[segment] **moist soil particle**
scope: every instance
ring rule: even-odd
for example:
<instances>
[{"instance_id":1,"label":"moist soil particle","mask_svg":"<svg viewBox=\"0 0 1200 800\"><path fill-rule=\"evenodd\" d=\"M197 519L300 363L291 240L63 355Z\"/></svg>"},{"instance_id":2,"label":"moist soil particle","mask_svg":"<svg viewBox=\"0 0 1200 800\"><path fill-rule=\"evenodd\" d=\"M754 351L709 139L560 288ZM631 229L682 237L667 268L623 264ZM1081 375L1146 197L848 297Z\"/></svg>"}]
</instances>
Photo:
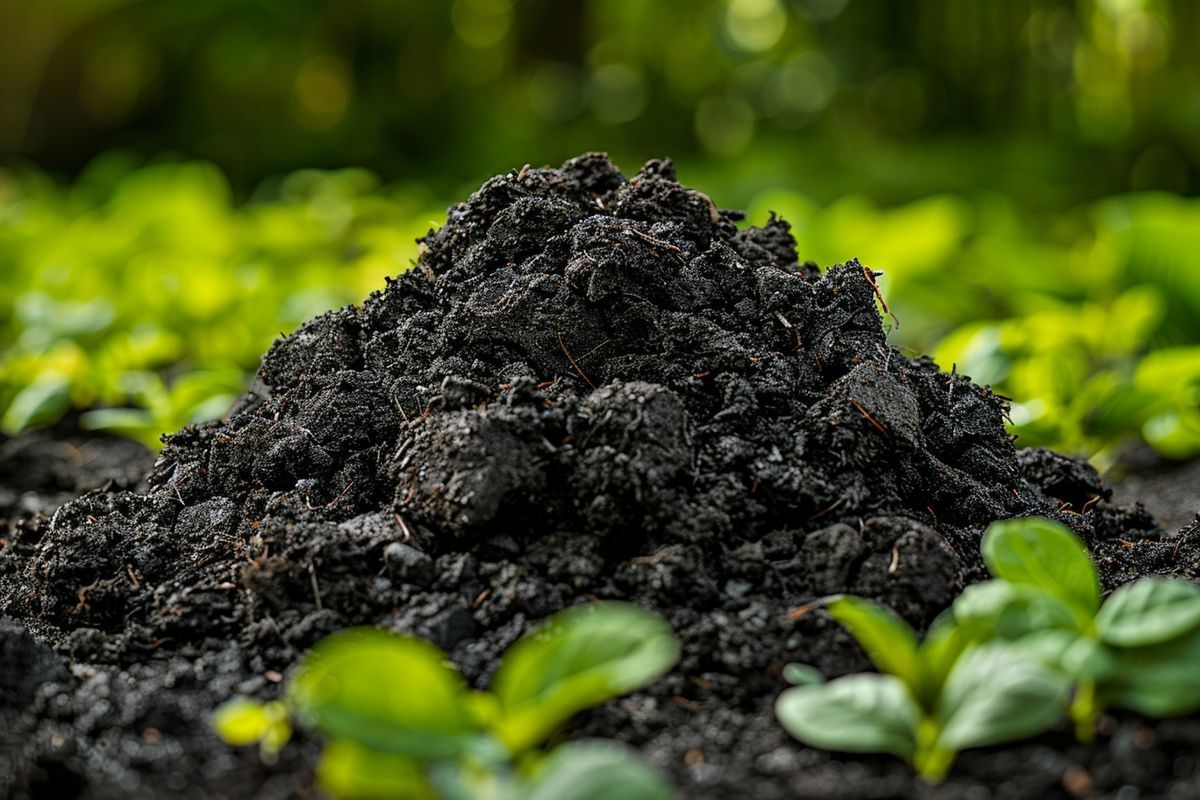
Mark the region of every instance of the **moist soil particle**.
<instances>
[{"instance_id":1,"label":"moist soil particle","mask_svg":"<svg viewBox=\"0 0 1200 800\"><path fill-rule=\"evenodd\" d=\"M686 798L1134 796L1197 796L1200 722L1115 718L1094 746L1073 745L1065 729L1016 747L965 754L945 785L929 788L893 759L838 756L802 747L782 732L771 712L784 663L803 660L833 674L865 668L863 654L812 600L843 590L882 600L917 625L926 625L965 585L982 577L978 538L992 520L1040 513L1061 519L1089 542L1108 587L1145 573L1197 576L1196 527L1168 536L1141 507L1116 507L1090 466L1045 450L1016 450L1004 432L1005 399L887 345L874 273L854 260L823 272L800 262L785 221L738 229L742 216L677 183L670 161L652 161L628 181L603 155L589 154L554 169L526 169L491 179L427 238L417 265L360 305L320 316L272 346L253 386L227 420L188 428L170 437L140 490L103 487L61 506L13 516L0 549L0 745L0 788L17 797L306 796L318 743L301 739L274 766L218 742L206 726L209 711L232 695L277 696L280 677L311 644L348 624L376 624L428 638L447 650L471 682L483 686L502 651L539 620L564 607L598 598L630 600L664 614L683 642L683 658L673 673L647 690L582 716L571 733L625 739L672 775Z\"/></svg>"}]
</instances>

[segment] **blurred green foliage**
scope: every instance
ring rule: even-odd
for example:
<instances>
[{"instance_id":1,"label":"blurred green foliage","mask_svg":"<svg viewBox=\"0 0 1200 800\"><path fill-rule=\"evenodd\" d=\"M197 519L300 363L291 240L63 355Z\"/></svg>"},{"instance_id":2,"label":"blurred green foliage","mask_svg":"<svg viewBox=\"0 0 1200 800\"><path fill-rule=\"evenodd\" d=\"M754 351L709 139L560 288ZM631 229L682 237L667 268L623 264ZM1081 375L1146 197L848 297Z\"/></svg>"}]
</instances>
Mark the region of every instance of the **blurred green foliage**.
<instances>
[{"instance_id":1,"label":"blurred green foliage","mask_svg":"<svg viewBox=\"0 0 1200 800\"><path fill-rule=\"evenodd\" d=\"M1195 190L1200 182L1200 104L1195 93L1200 75L1200 7L1188 0L645 0L210 0L200 3L141 0L5 0L0 15L0 152L21 155L48 169L74 171L109 149L178 153L216 163L242 192L296 167L366 165L387 178L434 180L442 197L518 162L555 162L586 149L607 150L625 164L671 154L697 182L741 205L761 186L784 181L825 203L849 191L890 202L985 186L1043 207L1061 208L1128 189Z\"/></svg>"},{"instance_id":2,"label":"blurred green foliage","mask_svg":"<svg viewBox=\"0 0 1200 800\"><path fill-rule=\"evenodd\" d=\"M485 177L526 163L554 163L587 149L607 150L628 170L650 157L673 156L685 180L761 222L772 208L796 224L801 256L828 265L855 256L887 273L883 284L903 323L893 338L1016 398L1012 420L1022 443L1055 445L1110 463L1123 441L1140 436L1173 459L1200 454L1196 345L1200 342L1200 210L1184 197L1200 188L1200 5L1186 0L655 0L270 0L179 3L162 0L6 0L0 10L0 422L10 431L86 408L82 423L143 438L224 409L273 337L319 310L359 299L415 256L414 239Z\"/></svg>"},{"instance_id":3,"label":"blurred green foliage","mask_svg":"<svg viewBox=\"0 0 1200 800\"><path fill-rule=\"evenodd\" d=\"M132 435L152 445L162 432L225 412L274 337L323 310L359 300L408 267L418 250L415 240L444 216L421 192L385 189L365 170L300 171L263 188L253 200L236 206L219 172L204 164L162 164L133 169L120 157L101 159L65 190L32 172L2 185L6 196L0 203L0 261L6 268L5 291L0 292L0 411L5 431L54 422L70 409L83 409L81 425ZM1029 217L1001 195L937 196L886 208L855 194L823 206L800 194L776 189L760 193L749 203L751 221L761 222L774 210L792 223L802 257L826 266L854 256L885 272L880 284L900 321L892 340L1014 398L1012 425L1022 444L1051 446L1092 456L1101 467L1111 463L1121 445L1140 436L1167 458L1188 458L1200 449L1200 202L1157 193L1119 196L1058 215Z\"/></svg>"},{"instance_id":4,"label":"blurred green foliage","mask_svg":"<svg viewBox=\"0 0 1200 800\"><path fill-rule=\"evenodd\" d=\"M359 299L408 266L416 254L416 240L441 215L428 213L429 202L421 196L380 190L375 179L364 170L299 171L263 190L261 199L233 206L228 185L217 170L205 164L162 164L131 170L125 158L113 157L99 160L68 188L60 188L35 172L0 178L0 263L5 275L0 307L0 425L10 433L32 425L55 423L70 408L89 409L79 420L84 427L110 429L155 444L160 433L225 413L272 340L314 314Z\"/></svg>"}]
</instances>

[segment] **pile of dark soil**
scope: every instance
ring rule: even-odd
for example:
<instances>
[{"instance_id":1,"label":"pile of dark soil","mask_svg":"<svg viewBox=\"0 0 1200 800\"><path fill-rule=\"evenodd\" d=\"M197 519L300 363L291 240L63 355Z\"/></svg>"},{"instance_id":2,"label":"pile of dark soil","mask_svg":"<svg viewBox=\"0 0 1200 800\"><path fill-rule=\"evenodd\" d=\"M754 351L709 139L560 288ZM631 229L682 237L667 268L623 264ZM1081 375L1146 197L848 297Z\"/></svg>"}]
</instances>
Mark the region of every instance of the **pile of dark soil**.
<instances>
[{"instance_id":1,"label":"pile of dark soil","mask_svg":"<svg viewBox=\"0 0 1200 800\"><path fill-rule=\"evenodd\" d=\"M784 662L801 659L834 673L863 667L862 655L834 623L804 605L825 592L848 591L883 600L921 626L981 573L977 541L990 520L1029 514L1055 515L1091 544L1109 585L1149 571L1195 576L1200 562L1195 528L1169 539L1143 510L1112 506L1094 470L1046 450L1017 451L1004 432L1005 399L887 345L874 273L853 261L823 273L799 262L784 221L738 230L739 215L678 184L670 162L653 161L629 181L602 155L586 155L555 169L528 169L491 179L427 238L417 267L362 304L316 318L271 348L255 385L228 420L186 429L169 438L141 493L103 489L14 526L0 552L0 649L5 745L0 777L16 796L272 796L308 792L314 743L295 744L274 768L214 741L205 714L234 693L272 695L288 666L314 641L349 624L374 623L427 637L448 650L470 680L484 682L498 655L534 622L566 606L596 598L629 599L665 614L683 642L684 658L673 673L646 692L584 716L576 731L629 740L674 776L686 797L963 797L1028 797L1130 784L1152 793L1197 786L1196 720L1146 727L1135 719L1111 720L1115 733L1088 749L1070 744L1065 731L1016 749L968 755L946 785L931 791L892 760L839 758L792 743L770 713Z\"/></svg>"}]
</instances>

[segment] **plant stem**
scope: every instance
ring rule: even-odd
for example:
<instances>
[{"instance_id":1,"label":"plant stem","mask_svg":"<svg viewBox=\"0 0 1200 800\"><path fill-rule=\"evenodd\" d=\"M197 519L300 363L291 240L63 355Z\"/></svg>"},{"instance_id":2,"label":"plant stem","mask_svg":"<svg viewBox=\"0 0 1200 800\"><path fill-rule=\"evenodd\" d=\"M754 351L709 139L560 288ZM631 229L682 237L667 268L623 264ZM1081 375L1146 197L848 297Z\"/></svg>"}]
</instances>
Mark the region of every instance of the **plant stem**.
<instances>
[{"instance_id":1,"label":"plant stem","mask_svg":"<svg viewBox=\"0 0 1200 800\"><path fill-rule=\"evenodd\" d=\"M956 756L955 752L941 747L938 742L940 730L936 722L928 718L921 721L918 729L917 746L913 760L913 765L917 772L929 783L940 783L945 777Z\"/></svg>"},{"instance_id":2,"label":"plant stem","mask_svg":"<svg viewBox=\"0 0 1200 800\"><path fill-rule=\"evenodd\" d=\"M1070 715L1075 724L1076 737L1081 742L1088 743L1094 739L1097 714L1096 705L1096 683L1094 679L1088 678L1080 681L1070 707Z\"/></svg>"}]
</instances>

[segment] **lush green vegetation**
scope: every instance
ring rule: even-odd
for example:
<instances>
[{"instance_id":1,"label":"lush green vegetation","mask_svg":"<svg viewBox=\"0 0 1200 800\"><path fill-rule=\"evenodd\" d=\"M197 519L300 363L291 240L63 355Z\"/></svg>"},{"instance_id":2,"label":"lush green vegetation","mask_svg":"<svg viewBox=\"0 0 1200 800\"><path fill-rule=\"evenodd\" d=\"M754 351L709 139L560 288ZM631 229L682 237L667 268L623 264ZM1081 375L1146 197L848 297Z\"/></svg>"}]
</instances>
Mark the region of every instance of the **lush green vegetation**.
<instances>
[{"instance_id":1,"label":"lush green vegetation","mask_svg":"<svg viewBox=\"0 0 1200 800\"><path fill-rule=\"evenodd\" d=\"M351 629L326 638L308 654L287 686L286 700L263 703L240 697L217 709L213 722L218 734L233 745L259 744L268 757L278 752L292 736L292 719L327 740L317 772L321 787L337 798L401 797L418 799L667 800L673 795L666 782L629 750L609 741L573 742L549 750L544 746L567 720L581 711L640 688L664 674L678 660L679 646L667 623L654 614L624 603L601 603L560 612L505 652L488 692L471 691L440 650L423 640L371 628Z\"/></svg>"},{"instance_id":2,"label":"lush green vegetation","mask_svg":"<svg viewBox=\"0 0 1200 800\"><path fill-rule=\"evenodd\" d=\"M358 299L409 264L417 236L483 178L526 162L553 163L586 149L607 150L628 169L649 157L671 155L685 178L727 206L779 211L796 224L802 256L826 266L855 256L887 274L883 284L904 325L894 339L1015 398L1013 426L1024 444L1053 445L1110 464L1123 442L1141 437L1169 458L1200 453L1200 263L1200 206L1185 197L1200 187L1200 119L1189 97L1200 70L1200 11L1185 0L1036 0L982 4L922 0L904 8L886 0L522 0L289 2L134 3L129 0L13 0L0 6L0 96L0 421L9 432L83 409L83 425L127 432L147 442L189 420L218 414L241 387L272 337L317 311ZM133 169L168 153L185 154L201 163Z\"/></svg>"},{"instance_id":3,"label":"lush green vegetation","mask_svg":"<svg viewBox=\"0 0 1200 800\"><path fill-rule=\"evenodd\" d=\"M29 170L0 185L0 261L7 269L0 305L0 410L4 431L54 423L71 409L83 410L83 427L118 431L154 445L160 433L225 412L274 337L320 311L358 300L409 266L417 251L416 239L445 216L438 204L416 189L385 188L365 170L297 171L238 204L217 169L198 163L131 166L115 156L99 160L72 185L64 188ZM802 255L826 266L854 255L884 271L883 287L902 322L892 338L1016 399L1012 424L1022 443L1060 447L1108 463L1122 442L1141 436L1167 457L1186 458L1200 452L1200 258L1200 202L1158 194L1122 196L1050 218L1029 219L1000 197L939 196L886 208L855 195L824 206L795 192L775 189L751 197L752 220L761 221L773 209L793 222Z\"/></svg>"},{"instance_id":4,"label":"lush green vegetation","mask_svg":"<svg viewBox=\"0 0 1200 800\"><path fill-rule=\"evenodd\" d=\"M910 761L919 773L933 781L943 778L959 750L1019 740L1043 731L1069 713L1080 739L1091 740L1099 713L1113 705L1157 717L1186 714L1200 708L1200 679L1194 667L1200 650L1200 587L1188 581L1148 577L1120 587L1101 605L1098 575L1083 543L1065 527L1043 518L995 522L981 543L984 560L995 579L969 587L933 625L923 641L891 609L860 598L840 596L829 601L828 610L858 641L881 673L849 675L827 683L812 669L796 668L787 674L801 684L784 692L777 704L777 717L794 736L808 744L833 750L890 753Z\"/></svg>"},{"instance_id":5,"label":"lush green vegetation","mask_svg":"<svg viewBox=\"0 0 1200 800\"><path fill-rule=\"evenodd\" d=\"M416 239L443 214L429 212L426 198L382 190L365 170L299 171L263 190L261 199L234 206L228 185L217 170L204 164L164 164L129 170L121 157L97 161L74 185L63 189L34 172L0 184L0 261L6 274L0 296L0 419L6 432L55 422L71 408L84 410L81 425L126 433L153 445L161 435L191 421L221 416L244 388L271 340L316 313L363 298L389 275L404 271L416 254Z\"/></svg>"}]
</instances>

